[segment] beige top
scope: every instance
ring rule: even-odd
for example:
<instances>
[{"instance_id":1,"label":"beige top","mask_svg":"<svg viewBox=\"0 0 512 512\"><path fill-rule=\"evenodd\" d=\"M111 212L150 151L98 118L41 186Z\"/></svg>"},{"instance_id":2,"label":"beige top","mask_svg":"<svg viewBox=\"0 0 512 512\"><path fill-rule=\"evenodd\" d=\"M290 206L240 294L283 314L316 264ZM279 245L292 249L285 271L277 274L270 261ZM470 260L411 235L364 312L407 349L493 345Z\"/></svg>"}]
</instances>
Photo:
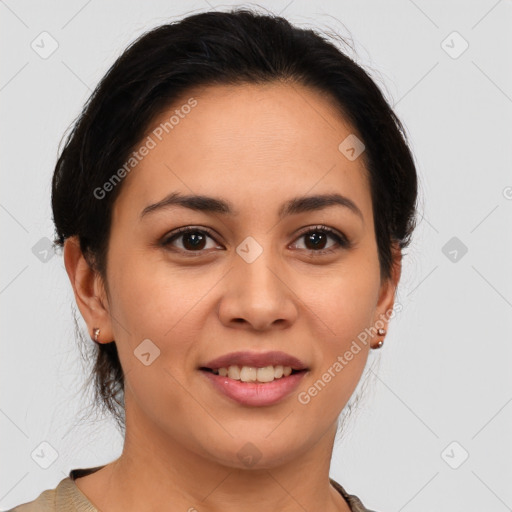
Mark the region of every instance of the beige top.
<instances>
[{"instance_id":1,"label":"beige top","mask_svg":"<svg viewBox=\"0 0 512 512\"><path fill-rule=\"evenodd\" d=\"M60 481L56 488L43 491L35 500L19 505L5 512L99 512L98 510L79 489L74 481L77 478L84 476L100 469L105 466L100 466L92 468L76 469L70 471L69 476ZM362 503L357 496L348 494L341 485L330 478L331 483L347 502L352 512L375 512L366 508Z\"/></svg>"}]
</instances>

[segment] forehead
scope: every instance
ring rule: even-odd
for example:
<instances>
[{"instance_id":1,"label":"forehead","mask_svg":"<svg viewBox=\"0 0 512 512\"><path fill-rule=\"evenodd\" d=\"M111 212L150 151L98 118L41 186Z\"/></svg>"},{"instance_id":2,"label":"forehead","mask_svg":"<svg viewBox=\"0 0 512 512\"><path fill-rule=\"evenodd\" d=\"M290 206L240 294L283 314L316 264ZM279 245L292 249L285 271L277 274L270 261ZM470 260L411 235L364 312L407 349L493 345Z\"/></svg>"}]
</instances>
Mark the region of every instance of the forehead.
<instances>
[{"instance_id":1,"label":"forehead","mask_svg":"<svg viewBox=\"0 0 512 512\"><path fill-rule=\"evenodd\" d=\"M339 149L340 143L355 132L332 101L321 93L297 84L270 83L229 86L218 85L192 89L155 118L136 150L144 145L151 147L124 179L123 190L118 200L117 210L126 202L141 209L150 202L159 200L173 190L189 193L228 197L240 206L259 203L270 207L278 198L280 203L290 196L318 193L338 192L351 197L363 211L365 217L371 212L371 206L366 171L362 156L351 161Z\"/></svg>"}]
</instances>

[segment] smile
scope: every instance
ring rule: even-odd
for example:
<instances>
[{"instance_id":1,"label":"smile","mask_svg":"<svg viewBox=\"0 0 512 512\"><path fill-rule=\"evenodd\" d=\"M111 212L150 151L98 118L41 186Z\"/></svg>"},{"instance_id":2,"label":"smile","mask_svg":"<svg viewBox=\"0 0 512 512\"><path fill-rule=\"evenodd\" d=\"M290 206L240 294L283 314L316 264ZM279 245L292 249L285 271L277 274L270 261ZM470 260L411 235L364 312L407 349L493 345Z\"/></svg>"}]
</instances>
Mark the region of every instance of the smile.
<instances>
[{"instance_id":1,"label":"smile","mask_svg":"<svg viewBox=\"0 0 512 512\"><path fill-rule=\"evenodd\" d=\"M305 370L293 370L289 367L277 366L270 366L259 368L244 366L240 367L233 365L227 368L212 369L200 368L201 372L213 386L215 390L239 404L249 406L264 406L276 404L292 393L296 389L303 378L309 372Z\"/></svg>"}]
</instances>

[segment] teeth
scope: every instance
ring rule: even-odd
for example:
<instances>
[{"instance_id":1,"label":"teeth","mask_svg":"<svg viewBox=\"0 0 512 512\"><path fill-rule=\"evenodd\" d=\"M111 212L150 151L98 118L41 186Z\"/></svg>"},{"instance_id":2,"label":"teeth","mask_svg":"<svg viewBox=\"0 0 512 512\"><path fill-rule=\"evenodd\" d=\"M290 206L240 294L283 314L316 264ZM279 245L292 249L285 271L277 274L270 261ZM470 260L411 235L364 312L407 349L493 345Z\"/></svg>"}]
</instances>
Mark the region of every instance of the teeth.
<instances>
[{"instance_id":1,"label":"teeth","mask_svg":"<svg viewBox=\"0 0 512 512\"><path fill-rule=\"evenodd\" d=\"M250 367L244 366L240 369L240 380L244 382L253 382L257 380L257 375L258 369L254 367Z\"/></svg>"},{"instance_id":2,"label":"teeth","mask_svg":"<svg viewBox=\"0 0 512 512\"><path fill-rule=\"evenodd\" d=\"M268 366L260 368L245 366L240 367L236 365L232 365L227 368L214 369L213 373L217 374L224 377L227 376L232 379L244 382L263 382L261 383L271 382L275 379L277 379L288 376L292 373L292 368L288 366L283 367L282 365L272 366Z\"/></svg>"},{"instance_id":3,"label":"teeth","mask_svg":"<svg viewBox=\"0 0 512 512\"><path fill-rule=\"evenodd\" d=\"M232 379L239 380L240 380L240 370L238 366L230 366L228 370L228 377ZM225 370L225 368L221 368L224 370Z\"/></svg>"}]
</instances>

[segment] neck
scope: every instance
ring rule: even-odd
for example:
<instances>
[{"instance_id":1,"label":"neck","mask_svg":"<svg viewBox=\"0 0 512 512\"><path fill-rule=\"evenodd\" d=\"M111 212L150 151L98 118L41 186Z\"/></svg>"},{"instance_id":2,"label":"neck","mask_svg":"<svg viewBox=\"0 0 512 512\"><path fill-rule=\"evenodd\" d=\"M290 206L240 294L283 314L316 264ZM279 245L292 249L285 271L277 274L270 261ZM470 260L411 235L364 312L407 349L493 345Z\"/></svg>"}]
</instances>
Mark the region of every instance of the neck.
<instances>
[{"instance_id":1,"label":"neck","mask_svg":"<svg viewBox=\"0 0 512 512\"><path fill-rule=\"evenodd\" d=\"M92 489L80 486L99 509L110 511L156 509L164 511L176 510L208 512L238 512L242 507L245 512L254 512L263 510L289 512L319 510L327 512L350 511L346 501L329 483L329 468L337 424L333 423L313 447L303 452L284 456L267 458L251 443L233 439L233 446L245 446L235 454L226 454L225 463L209 455L207 447L187 446L152 424L145 423L142 415L126 401L126 435L121 456L96 474L96 489L93 500ZM255 468L250 467L253 460Z\"/></svg>"}]
</instances>

